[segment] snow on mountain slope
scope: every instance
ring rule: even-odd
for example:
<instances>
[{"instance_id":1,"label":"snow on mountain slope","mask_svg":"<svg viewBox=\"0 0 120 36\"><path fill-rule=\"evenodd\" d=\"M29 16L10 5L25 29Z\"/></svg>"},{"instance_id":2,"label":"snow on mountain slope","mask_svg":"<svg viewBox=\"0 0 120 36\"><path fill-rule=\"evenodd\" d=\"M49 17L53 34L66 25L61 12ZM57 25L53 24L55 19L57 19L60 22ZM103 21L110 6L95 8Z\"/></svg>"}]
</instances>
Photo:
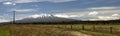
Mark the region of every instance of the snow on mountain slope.
<instances>
[{"instance_id":1,"label":"snow on mountain slope","mask_svg":"<svg viewBox=\"0 0 120 36\"><path fill-rule=\"evenodd\" d=\"M16 23L34 23L32 22L36 23L39 22L37 23L42 22L67 22L71 21L75 21L77 20L65 18L59 17L53 15L47 14L41 14L39 15L33 15L28 17L21 20L16 20Z\"/></svg>"}]
</instances>

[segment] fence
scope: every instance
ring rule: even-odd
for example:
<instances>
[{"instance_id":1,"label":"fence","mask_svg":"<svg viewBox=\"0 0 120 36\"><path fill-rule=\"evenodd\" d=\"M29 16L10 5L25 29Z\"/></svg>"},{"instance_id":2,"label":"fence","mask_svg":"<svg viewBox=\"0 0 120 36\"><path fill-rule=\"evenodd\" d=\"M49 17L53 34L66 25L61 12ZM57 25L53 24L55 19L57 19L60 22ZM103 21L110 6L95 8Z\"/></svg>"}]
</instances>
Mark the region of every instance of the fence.
<instances>
[{"instance_id":1,"label":"fence","mask_svg":"<svg viewBox=\"0 0 120 36\"><path fill-rule=\"evenodd\" d=\"M60 25L56 27L67 29L74 30L83 30L96 32L108 33L113 34L120 34L120 29L116 28L115 28L111 26L107 27L109 26L101 26L91 25L93 26L86 25L88 26L84 25Z\"/></svg>"},{"instance_id":2,"label":"fence","mask_svg":"<svg viewBox=\"0 0 120 36\"><path fill-rule=\"evenodd\" d=\"M111 27L111 26L104 26L104 27L103 26L98 26L98 25L74 25L72 24L72 25L29 25L29 26L28 25L26 26L24 25L24 26L21 26L19 25L19 26L12 26L10 28L15 35L20 35L20 33L17 32L21 32L23 36L24 33L25 35L27 34L28 36L29 34L32 35L31 33L28 32L33 32L34 31L35 33L38 33L37 35L40 36L42 32L42 33L46 35L47 34L49 36L49 35L52 36L53 34L56 34L56 33L59 34L60 36L63 36L64 34L62 33L63 32L67 30L68 31L68 30L72 30L72 31L75 30L75 31L84 30L84 31L92 31L92 32L102 32L103 34L100 34L100 36L102 35L107 35L103 33L110 33L110 36L111 36L111 34L115 34L115 35L120 36L120 29L116 28L116 27ZM92 34L90 33L91 35L95 35L96 36L95 34ZM62 30L59 29L60 27ZM56 30L56 28L59 28ZM67 34L67 35L70 35L70 34ZM20 28L18 29L18 27ZM65 30L63 30L64 28ZM45 32L44 30L46 30ZM49 30L51 30L50 32ZM58 32L60 30L60 32ZM59 33L61 33L60 35ZM30 31L27 30L30 30ZM89 32L86 32L89 33ZM55 28L55 27L57 27ZM16 31L16 30L18 30ZM36 31L38 31L36 32ZM44 33L43 32L44 31ZM25 34L25 33L27 33ZM17 27L17 28L16 27ZM23 27L24 27L24 28ZM19 31L18 31L19 30ZM54 31L53 31L54 30ZM55 31L56 31L56 32ZM68 32L69 33L69 32ZM16 34L17 33L17 34ZM52 34L51 33L52 33Z\"/></svg>"}]
</instances>

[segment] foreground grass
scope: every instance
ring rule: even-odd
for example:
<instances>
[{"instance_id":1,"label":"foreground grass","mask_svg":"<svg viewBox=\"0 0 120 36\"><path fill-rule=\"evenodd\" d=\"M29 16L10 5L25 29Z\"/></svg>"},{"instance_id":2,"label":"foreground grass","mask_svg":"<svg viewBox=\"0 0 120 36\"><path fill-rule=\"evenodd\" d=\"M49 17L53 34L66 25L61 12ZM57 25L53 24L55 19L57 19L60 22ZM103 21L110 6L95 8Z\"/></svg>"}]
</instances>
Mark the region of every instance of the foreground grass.
<instances>
[{"instance_id":1,"label":"foreground grass","mask_svg":"<svg viewBox=\"0 0 120 36\"><path fill-rule=\"evenodd\" d=\"M82 36L87 34L78 33L80 32L69 31L65 29L62 29L49 26L45 25L10 25L9 28L10 26L11 36L76 36L81 35ZM75 33L77 34L72 34Z\"/></svg>"},{"instance_id":2,"label":"foreground grass","mask_svg":"<svg viewBox=\"0 0 120 36\"><path fill-rule=\"evenodd\" d=\"M93 36L118 36L118 35L106 33L97 32L89 31L81 30L79 31L85 34L89 34Z\"/></svg>"},{"instance_id":3,"label":"foreground grass","mask_svg":"<svg viewBox=\"0 0 120 36\"><path fill-rule=\"evenodd\" d=\"M10 36L10 32L8 28L0 28L0 36Z\"/></svg>"},{"instance_id":4,"label":"foreground grass","mask_svg":"<svg viewBox=\"0 0 120 36\"><path fill-rule=\"evenodd\" d=\"M84 25L84 30L82 29L83 27L83 25L63 25L59 25L59 28L65 28L66 30L66 28L70 30L73 30L78 31L83 33L88 34L95 36L120 36L120 27L119 29L120 25ZM112 27L112 30L110 30L110 27ZM70 27L72 26L72 28ZM112 32L111 33L111 31L112 31Z\"/></svg>"},{"instance_id":5,"label":"foreground grass","mask_svg":"<svg viewBox=\"0 0 120 36\"><path fill-rule=\"evenodd\" d=\"M94 36L120 36L120 27L119 29L120 25L88 25L84 25L84 31L83 28L82 30L83 26L82 24L77 24L75 25L9 25L9 27L4 27L0 28L0 36L77 36L72 34L71 35L71 31L76 31L86 34ZM112 34L110 31L110 27L112 27ZM95 28L92 27L94 26Z\"/></svg>"}]
</instances>

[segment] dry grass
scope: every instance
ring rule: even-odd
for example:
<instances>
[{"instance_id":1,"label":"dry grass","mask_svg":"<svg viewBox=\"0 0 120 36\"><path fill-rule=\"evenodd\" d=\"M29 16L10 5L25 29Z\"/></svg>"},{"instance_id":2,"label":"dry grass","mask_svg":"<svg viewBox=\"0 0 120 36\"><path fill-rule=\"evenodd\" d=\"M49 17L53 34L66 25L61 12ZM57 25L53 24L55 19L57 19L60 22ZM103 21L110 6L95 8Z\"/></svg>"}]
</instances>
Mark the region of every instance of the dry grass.
<instances>
[{"instance_id":1,"label":"dry grass","mask_svg":"<svg viewBox=\"0 0 120 36\"><path fill-rule=\"evenodd\" d=\"M72 30L79 31L85 33L85 34L90 34L90 35L96 36L97 35L97 36L120 36L120 28L119 27L120 27L120 25L84 25L84 30L82 29L82 25L79 24L78 25L72 25L72 29L71 29L71 27L70 27L71 25L66 25L67 27L65 27L64 25L59 26L60 28L67 28ZM112 30L109 28L112 27ZM93 26L95 26L93 27ZM64 27L63 27L64 26ZM94 35L93 35L94 34Z\"/></svg>"},{"instance_id":2,"label":"dry grass","mask_svg":"<svg viewBox=\"0 0 120 36\"><path fill-rule=\"evenodd\" d=\"M10 36L10 34L9 29L5 27L6 28L0 28L0 36Z\"/></svg>"},{"instance_id":3,"label":"dry grass","mask_svg":"<svg viewBox=\"0 0 120 36\"><path fill-rule=\"evenodd\" d=\"M9 25L9 28L7 28L8 34L10 30L10 35L13 36L85 36L87 34L95 36L120 36L119 33L120 35L120 27L119 29L120 25L95 25L95 29L95 31L93 27L94 25L84 25L84 30L82 30L82 25L78 24L79 25L72 25L72 27L71 29L71 25ZM110 27L112 27L112 34L110 31ZM4 31L4 29L2 29L0 30ZM1 32L3 33L5 32Z\"/></svg>"},{"instance_id":4,"label":"dry grass","mask_svg":"<svg viewBox=\"0 0 120 36\"><path fill-rule=\"evenodd\" d=\"M11 31L11 36L78 36L79 33L75 35L76 34L72 34L76 32L71 32L64 29L62 29L51 27L47 26L49 27L44 26L40 26L28 25L10 25L9 27ZM81 36L86 35L81 33L80 32Z\"/></svg>"}]
</instances>

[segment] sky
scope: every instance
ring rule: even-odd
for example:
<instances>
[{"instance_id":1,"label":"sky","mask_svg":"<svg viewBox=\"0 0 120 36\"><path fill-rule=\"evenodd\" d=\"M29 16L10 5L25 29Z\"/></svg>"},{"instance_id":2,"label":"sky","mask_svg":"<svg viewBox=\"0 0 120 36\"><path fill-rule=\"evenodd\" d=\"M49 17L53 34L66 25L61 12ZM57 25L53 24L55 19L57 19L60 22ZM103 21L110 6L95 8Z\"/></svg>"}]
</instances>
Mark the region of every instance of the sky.
<instances>
[{"instance_id":1,"label":"sky","mask_svg":"<svg viewBox=\"0 0 120 36\"><path fill-rule=\"evenodd\" d=\"M13 11L16 11L16 20L23 19L27 17L32 16L37 17L35 16L39 17L39 15L44 14L51 14L58 17L68 18L72 19L83 20L89 20L93 21L98 20L112 20L119 19L120 17L120 0L0 0L0 22L3 22L12 21Z\"/></svg>"}]
</instances>

